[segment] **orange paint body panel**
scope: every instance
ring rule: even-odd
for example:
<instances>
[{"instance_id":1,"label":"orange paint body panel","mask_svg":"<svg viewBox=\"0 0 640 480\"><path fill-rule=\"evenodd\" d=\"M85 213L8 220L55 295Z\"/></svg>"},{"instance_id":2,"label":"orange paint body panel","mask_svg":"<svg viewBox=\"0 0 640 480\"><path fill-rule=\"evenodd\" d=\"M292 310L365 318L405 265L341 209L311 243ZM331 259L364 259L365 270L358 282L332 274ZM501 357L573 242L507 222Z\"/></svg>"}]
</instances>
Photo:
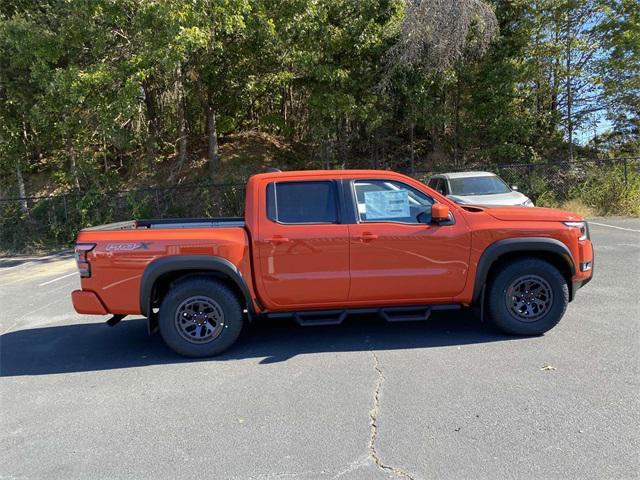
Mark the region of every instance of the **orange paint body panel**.
<instances>
[{"instance_id":1,"label":"orange paint body panel","mask_svg":"<svg viewBox=\"0 0 640 480\"><path fill-rule=\"evenodd\" d=\"M90 229L81 231L76 242L96 245L86 256L91 268L91 276L82 280L82 291L73 293L75 310L85 313L99 305L112 314L141 314L142 277L154 262L171 257L190 257L222 259L236 269L239 283L246 284L247 307L257 313L378 306L434 304L471 304L476 291L476 277L483 253L495 243L506 239L529 238L557 240L568 249L575 272L571 281L584 283L593 275L591 270L581 271L581 264L593 261L593 249L590 240L579 240L580 231L563 223L584 220L571 212L540 208L514 207L462 207L410 177L388 171L346 170L269 173L252 176L248 181L243 225L190 226L188 221L178 227L164 227L160 224L146 228L107 226L103 229ZM392 221L360 221L356 202L351 192L352 180L400 182L428 196L436 203L438 212L450 211L450 222L406 223ZM268 216L267 186L271 183L305 181L332 182L339 193L339 221L331 223L282 223Z\"/></svg>"},{"instance_id":2,"label":"orange paint body panel","mask_svg":"<svg viewBox=\"0 0 640 480\"><path fill-rule=\"evenodd\" d=\"M98 297L94 292L81 290L76 290L72 292L72 301L74 308L78 313L96 315L105 315L109 313Z\"/></svg>"},{"instance_id":3,"label":"orange paint body panel","mask_svg":"<svg viewBox=\"0 0 640 480\"><path fill-rule=\"evenodd\" d=\"M219 228L215 229L193 228L182 229L156 229L88 231L80 232L77 243L95 243L96 247L88 255L92 271L92 277L81 279L82 289L95 292L112 314L140 314L140 282L146 267L156 259L169 256L192 255L200 255L221 257L226 259L238 268L246 278L251 278L251 274L247 233L241 228Z\"/></svg>"}]
</instances>

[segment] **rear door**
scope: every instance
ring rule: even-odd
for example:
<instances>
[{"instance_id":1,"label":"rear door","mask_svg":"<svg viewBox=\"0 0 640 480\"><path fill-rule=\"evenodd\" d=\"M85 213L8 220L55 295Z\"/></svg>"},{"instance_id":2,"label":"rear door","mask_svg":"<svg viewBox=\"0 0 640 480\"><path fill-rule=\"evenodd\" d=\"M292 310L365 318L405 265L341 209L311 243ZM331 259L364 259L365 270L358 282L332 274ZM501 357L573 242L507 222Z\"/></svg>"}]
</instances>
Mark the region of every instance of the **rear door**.
<instances>
[{"instance_id":1,"label":"rear door","mask_svg":"<svg viewBox=\"0 0 640 480\"><path fill-rule=\"evenodd\" d=\"M352 190L357 209L357 223L350 225L350 266L351 276L350 301L382 304L404 301L415 302L445 301L461 292L465 286L468 270L470 247L470 232L463 219L452 217L452 221L441 225L426 223L430 221L431 207L435 200L417 188L400 181L380 179L354 180Z\"/></svg>"},{"instance_id":2,"label":"rear door","mask_svg":"<svg viewBox=\"0 0 640 480\"><path fill-rule=\"evenodd\" d=\"M267 183L265 203L266 217L261 214L259 230L254 244L258 251L258 274L256 280L260 287L261 296L269 308L322 306L346 301L348 297L349 281L349 253L348 226L342 223L337 182L330 180L284 180Z\"/></svg>"}]
</instances>

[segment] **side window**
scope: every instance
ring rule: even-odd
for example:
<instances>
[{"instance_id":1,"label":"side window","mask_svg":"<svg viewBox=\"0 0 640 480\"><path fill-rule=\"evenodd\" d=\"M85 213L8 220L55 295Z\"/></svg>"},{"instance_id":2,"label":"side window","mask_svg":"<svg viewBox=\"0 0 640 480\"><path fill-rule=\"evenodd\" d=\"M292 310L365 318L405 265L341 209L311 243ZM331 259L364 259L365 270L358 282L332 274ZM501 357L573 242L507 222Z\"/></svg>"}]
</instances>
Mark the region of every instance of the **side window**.
<instances>
[{"instance_id":1,"label":"side window","mask_svg":"<svg viewBox=\"0 0 640 480\"><path fill-rule=\"evenodd\" d=\"M420 223L417 218L422 212L427 214L426 222L430 221L431 211L433 200L423 193L410 186L400 182L384 180L356 180L354 185L358 214L361 222L387 222Z\"/></svg>"},{"instance_id":2,"label":"side window","mask_svg":"<svg viewBox=\"0 0 640 480\"><path fill-rule=\"evenodd\" d=\"M434 181L433 185L430 185L432 188L440 193L445 194L445 180L442 178L433 179Z\"/></svg>"},{"instance_id":3,"label":"side window","mask_svg":"<svg viewBox=\"0 0 640 480\"><path fill-rule=\"evenodd\" d=\"M327 223L338 223L337 197L335 183L328 181L303 181L301 182L282 182L272 183L267 186L267 216L270 220L281 223L292 224Z\"/></svg>"},{"instance_id":4,"label":"side window","mask_svg":"<svg viewBox=\"0 0 640 480\"><path fill-rule=\"evenodd\" d=\"M437 190L437 186L439 179L437 178L431 178L428 183L428 186L433 189Z\"/></svg>"}]
</instances>

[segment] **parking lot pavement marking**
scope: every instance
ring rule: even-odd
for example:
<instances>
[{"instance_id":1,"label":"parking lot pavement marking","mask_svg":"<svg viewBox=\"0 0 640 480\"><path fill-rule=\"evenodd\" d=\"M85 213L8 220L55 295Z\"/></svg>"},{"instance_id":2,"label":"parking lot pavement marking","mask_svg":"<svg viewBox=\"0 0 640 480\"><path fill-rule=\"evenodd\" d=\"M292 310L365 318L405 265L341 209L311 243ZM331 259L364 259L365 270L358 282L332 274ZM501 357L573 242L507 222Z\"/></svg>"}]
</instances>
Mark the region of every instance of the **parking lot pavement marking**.
<instances>
[{"instance_id":1,"label":"parking lot pavement marking","mask_svg":"<svg viewBox=\"0 0 640 480\"><path fill-rule=\"evenodd\" d=\"M640 233L640 230L636 229L632 229L630 228L617 226L599 223L598 222L588 221L589 225L594 225L606 227L616 229L628 231L636 232Z\"/></svg>"},{"instance_id":2,"label":"parking lot pavement marking","mask_svg":"<svg viewBox=\"0 0 640 480\"><path fill-rule=\"evenodd\" d=\"M75 271L71 273L54 279L40 284L38 286L40 287L45 286L58 281L69 277L77 274L77 272Z\"/></svg>"}]
</instances>

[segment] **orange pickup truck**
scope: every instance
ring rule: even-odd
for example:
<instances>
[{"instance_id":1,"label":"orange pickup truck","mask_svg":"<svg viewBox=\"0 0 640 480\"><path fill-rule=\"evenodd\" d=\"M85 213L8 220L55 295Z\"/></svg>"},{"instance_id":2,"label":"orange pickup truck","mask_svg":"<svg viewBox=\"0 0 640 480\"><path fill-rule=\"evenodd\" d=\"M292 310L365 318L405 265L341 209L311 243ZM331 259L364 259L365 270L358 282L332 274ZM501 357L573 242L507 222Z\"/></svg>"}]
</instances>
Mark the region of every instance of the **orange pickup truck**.
<instances>
[{"instance_id":1,"label":"orange pickup truck","mask_svg":"<svg viewBox=\"0 0 640 480\"><path fill-rule=\"evenodd\" d=\"M586 221L574 213L552 209L519 207L488 207L457 204L410 177L388 171L346 170L262 173L251 177L246 188L245 218L136 220L83 229L78 235L75 251L83 289L72 292L74 308L80 314L113 315L107 322L112 326L128 314L147 316L150 333L159 330L166 343L179 354L198 358L222 353L236 341L245 322L257 317L290 317L302 325L338 324L350 313L377 313L390 322L428 319L432 311L473 306L504 332L517 335L539 335L557 325L577 290L592 278L593 252Z\"/></svg>"}]
</instances>

